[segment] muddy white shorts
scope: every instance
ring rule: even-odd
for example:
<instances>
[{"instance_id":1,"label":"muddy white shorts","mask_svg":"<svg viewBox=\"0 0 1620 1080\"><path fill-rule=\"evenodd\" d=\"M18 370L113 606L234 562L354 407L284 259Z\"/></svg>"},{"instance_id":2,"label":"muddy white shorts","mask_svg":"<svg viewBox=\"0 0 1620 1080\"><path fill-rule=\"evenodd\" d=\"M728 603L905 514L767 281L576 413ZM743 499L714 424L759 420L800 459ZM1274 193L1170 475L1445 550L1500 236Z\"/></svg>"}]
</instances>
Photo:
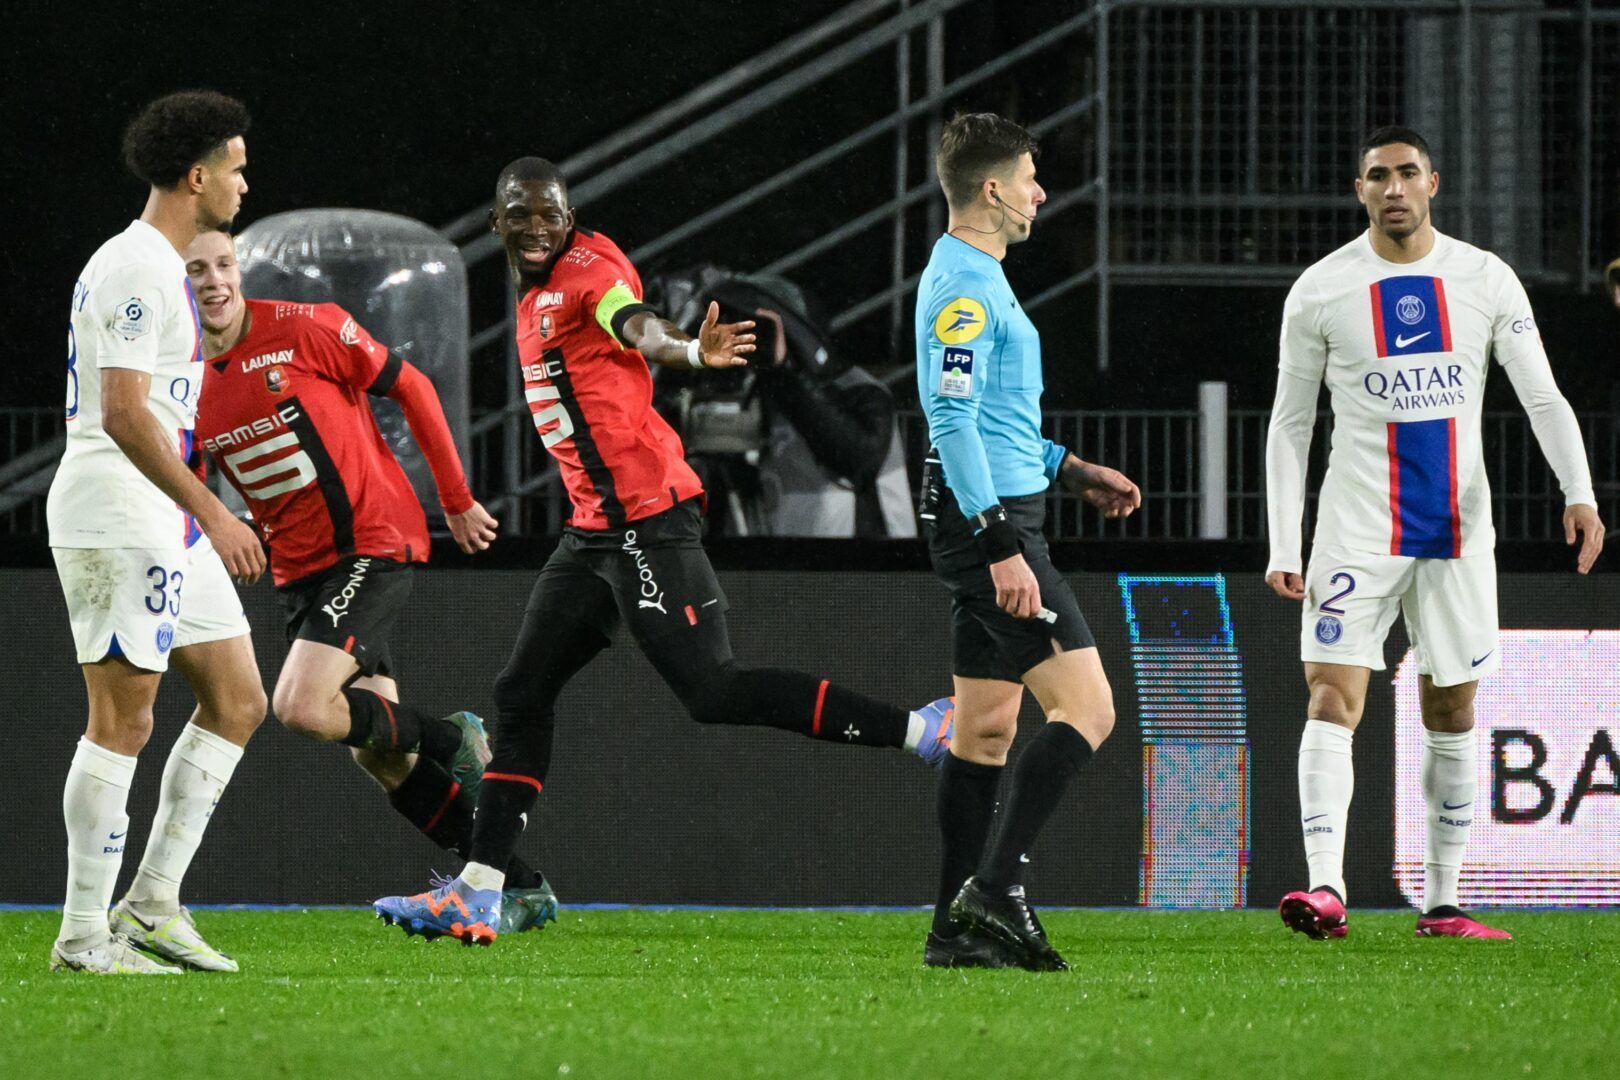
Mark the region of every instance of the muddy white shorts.
<instances>
[{"instance_id":1,"label":"muddy white shorts","mask_svg":"<svg viewBox=\"0 0 1620 1080\"><path fill-rule=\"evenodd\" d=\"M189 549L91 548L52 548L66 601L79 664L95 663L109 656L121 656L140 669L165 672L173 649L249 634L249 625L232 581L206 536Z\"/></svg>"}]
</instances>

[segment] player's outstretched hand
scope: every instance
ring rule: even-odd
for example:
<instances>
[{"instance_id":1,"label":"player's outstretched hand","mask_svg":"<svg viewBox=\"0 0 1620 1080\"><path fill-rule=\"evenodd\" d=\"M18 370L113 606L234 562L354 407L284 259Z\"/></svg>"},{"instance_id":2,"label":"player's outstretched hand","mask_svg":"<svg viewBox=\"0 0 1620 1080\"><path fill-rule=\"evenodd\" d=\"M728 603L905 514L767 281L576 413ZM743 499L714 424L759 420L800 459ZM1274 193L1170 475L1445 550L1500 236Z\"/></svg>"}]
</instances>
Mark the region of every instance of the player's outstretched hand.
<instances>
[{"instance_id":1,"label":"player's outstretched hand","mask_svg":"<svg viewBox=\"0 0 1620 1080\"><path fill-rule=\"evenodd\" d=\"M1563 519L1567 545L1576 545L1578 533L1580 540L1580 548L1577 559L1577 573L1586 574L1591 570L1603 547L1605 528L1595 508L1589 505L1579 504L1567 507Z\"/></svg>"},{"instance_id":2,"label":"player's outstretched hand","mask_svg":"<svg viewBox=\"0 0 1620 1080\"><path fill-rule=\"evenodd\" d=\"M1084 462L1064 468L1059 472L1064 488L1099 509L1105 518L1121 518L1129 515L1140 506L1141 496L1138 486L1117 470L1094 464Z\"/></svg>"},{"instance_id":3,"label":"player's outstretched hand","mask_svg":"<svg viewBox=\"0 0 1620 1080\"><path fill-rule=\"evenodd\" d=\"M1038 582L1022 554L1015 554L999 562L990 564L989 568L996 593L996 604L1014 617L1022 619L1033 619L1042 609Z\"/></svg>"},{"instance_id":4,"label":"player's outstretched hand","mask_svg":"<svg viewBox=\"0 0 1620 1080\"><path fill-rule=\"evenodd\" d=\"M498 522L484 508L481 504L475 501L469 509L460 514L446 516L446 521L453 538L464 553L472 554L487 549L495 538Z\"/></svg>"},{"instance_id":5,"label":"player's outstretched hand","mask_svg":"<svg viewBox=\"0 0 1620 1080\"><path fill-rule=\"evenodd\" d=\"M206 525L199 520L199 526L209 538L229 574L238 584L251 585L261 577L266 567L264 552L259 537L249 525L221 508L219 517Z\"/></svg>"},{"instance_id":6,"label":"player's outstretched hand","mask_svg":"<svg viewBox=\"0 0 1620 1080\"><path fill-rule=\"evenodd\" d=\"M717 302L711 301L704 321L698 333L700 357L705 367L722 368L747 365L746 354L754 352L756 336L748 332L756 326L755 321L749 320L733 324L718 324L719 307Z\"/></svg>"},{"instance_id":7,"label":"player's outstretched hand","mask_svg":"<svg viewBox=\"0 0 1620 1080\"><path fill-rule=\"evenodd\" d=\"M1305 599L1305 590L1302 576L1297 573L1281 571L1272 571L1266 575L1266 581L1278 595L1284 598L1298 601Z\"/></svg>"}]
</instances>

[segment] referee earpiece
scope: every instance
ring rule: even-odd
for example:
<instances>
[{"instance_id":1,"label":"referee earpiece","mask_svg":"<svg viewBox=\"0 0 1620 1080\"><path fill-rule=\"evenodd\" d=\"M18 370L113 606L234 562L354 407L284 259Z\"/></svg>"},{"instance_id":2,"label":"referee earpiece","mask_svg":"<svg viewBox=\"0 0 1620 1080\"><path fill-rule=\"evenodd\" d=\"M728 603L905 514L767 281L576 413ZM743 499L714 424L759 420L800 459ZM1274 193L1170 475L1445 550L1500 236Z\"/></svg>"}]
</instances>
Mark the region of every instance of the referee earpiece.
<instances>
[{"instance_id":1,"label":"referee earpiece","mask_svg":"<svg viewBox=\"0 0 1620 1080\"><path fill-rule=\"evenodd\" d=\"M990 196L1005 212L1009 212L1014 214L1020 218L1027 224L1030 220L1028 216L1017 210L1007 205L1001 198L996 189L991 189Z\"/></svg>"}]
</instances>

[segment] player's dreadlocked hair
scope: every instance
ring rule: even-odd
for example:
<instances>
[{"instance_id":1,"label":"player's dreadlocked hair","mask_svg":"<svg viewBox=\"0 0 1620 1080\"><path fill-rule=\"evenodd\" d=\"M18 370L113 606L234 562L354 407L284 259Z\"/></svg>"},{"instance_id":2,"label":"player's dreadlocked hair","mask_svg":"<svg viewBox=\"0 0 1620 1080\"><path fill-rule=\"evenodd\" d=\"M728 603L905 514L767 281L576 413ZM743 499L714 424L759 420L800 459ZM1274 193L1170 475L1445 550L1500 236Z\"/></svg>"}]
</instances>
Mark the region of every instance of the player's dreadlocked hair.
<instances>
[{"instance_id":1,"label":"player's dreadlocked hair","mask_svg":"<svg viewBox=\"0 0 1620 1080\"><path fill-rule=\"evenodd\" d=\"M532 156L515 159L505 167L498 178L496 186L497 197L509 181L537 181L543 183L556 183L566 196L568 186L566 180L559 168L547 159Z\"/></svg>"},{"instance_id":2,"label":"player's dreadlocked hair","mask_svg":"<svg viewBox=\"0 0 1620 1080\"><path fill-rule=\"evenodd\" d=\"M230 139L245 134L251 121L245 105L236 99L211 90L177 91L150 102L125 129L122 146L125 163L136 177L158 188L174 188L194 165L211 155Z\"/></svg>"},{"instance_id":3,"label":"player's dreadlocked hair","mask_svg":"<svg viewBox=\"0 0 1620 1080\"><path fill-rule=\"evenodd\" d=\"M1422 158L1430 163L1431 169L1433 160L1428 143L1421 135L1412 129L1400 126L1384 126L1373 131L1363 141L1359 150L1357 162L1357 172L1359 176L1368 153L1378 147L1394 144L1403 144L1411 146L1418 151Z\"/></svg>"},{"instance_id":4,"label":"player's dreadlocked hair","mask_svg":"<svg viewBox=\"0 0 1620 1080\"><path fill-rule=\"evenodd\" d=\"M969 206L986 178L1001 171L1025 152L1038 157L1038 146L1033 135L1018 124L992 113L958 114L944 126L936 159L936 170L948 202L955 209Z\"/></svg>"}]
</instances>

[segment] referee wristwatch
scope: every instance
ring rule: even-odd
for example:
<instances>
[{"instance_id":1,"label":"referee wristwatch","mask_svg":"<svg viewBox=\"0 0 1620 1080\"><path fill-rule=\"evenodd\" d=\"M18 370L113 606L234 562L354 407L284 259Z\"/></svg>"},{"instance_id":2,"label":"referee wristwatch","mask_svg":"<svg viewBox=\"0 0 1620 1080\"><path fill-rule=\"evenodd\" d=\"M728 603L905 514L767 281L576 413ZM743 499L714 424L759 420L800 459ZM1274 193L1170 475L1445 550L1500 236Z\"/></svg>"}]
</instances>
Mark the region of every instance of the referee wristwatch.
<instances>
[{"instance_id":1,"label":"referee wristwatch","mask_svg":"<svg viewBox=\"0 0 1620 1080\"><path fill-rule=\"evenodd\" d=\"M988 564L993 564L1022 553L1016 527L1010 520L1003 506L996 504L970 517L977 531L975 539Z\"/></svg>"}]
</instances>

